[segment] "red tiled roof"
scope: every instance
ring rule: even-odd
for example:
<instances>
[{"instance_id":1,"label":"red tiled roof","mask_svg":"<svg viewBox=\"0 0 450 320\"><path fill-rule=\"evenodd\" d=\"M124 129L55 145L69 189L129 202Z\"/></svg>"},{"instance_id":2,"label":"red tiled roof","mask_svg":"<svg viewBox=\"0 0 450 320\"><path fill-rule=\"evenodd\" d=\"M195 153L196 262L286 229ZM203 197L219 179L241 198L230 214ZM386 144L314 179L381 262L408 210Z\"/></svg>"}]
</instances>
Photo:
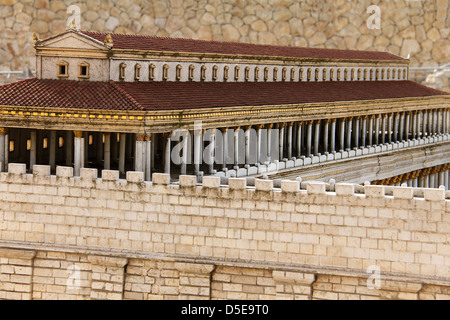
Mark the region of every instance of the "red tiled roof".
<instances>
[{"instance_id":1,"label":"red tiled roof","mask_svg":"<svg viewBox=\"0 0 450 320\"><path fill-rule=\"evenodd\" d=\"M244 43L224 42L199 40L176 38L169 38L137 35L111 34L113 41L113 48L158 51L223 54L242 55L271 56L301 58L331 59L370 60L393 60L404 61L405 59L387 52L349 50L314 48L291 47L283 46L263 45ZM108 33L104 33L87 31L80 32L99 41L103 42Z\"/></svg>"},{"instance_id":2,"label":"red tiled roof","mask_svg":"<svg viewBox=\"0 0 450 320\"><path fill-rule=\"evenodd\" d=\"M59 80L47 80L29 79L9 84L0 86L0 105L65 108L97 109L114 110L167 110L241 106L251 106L351 101L433 96L450 94L445 92L426 87L411 81L394 81L304 82L175 82L98 82Z\"/></svg>"},{"instance_id":3,"label":"red tiled roof","mask_svg":"<svg viewBox=\"0 0 450 320\"><path fill-rule=\"evenodd\" d=\"M121 89L112 82L94 82L80 81L58 80L48 80L32 78L5 85L0 85L0 105L23 106L65 108L90 109L123 110L141 110L141 106L137 103Z\"/></svg>"}]
</instances>

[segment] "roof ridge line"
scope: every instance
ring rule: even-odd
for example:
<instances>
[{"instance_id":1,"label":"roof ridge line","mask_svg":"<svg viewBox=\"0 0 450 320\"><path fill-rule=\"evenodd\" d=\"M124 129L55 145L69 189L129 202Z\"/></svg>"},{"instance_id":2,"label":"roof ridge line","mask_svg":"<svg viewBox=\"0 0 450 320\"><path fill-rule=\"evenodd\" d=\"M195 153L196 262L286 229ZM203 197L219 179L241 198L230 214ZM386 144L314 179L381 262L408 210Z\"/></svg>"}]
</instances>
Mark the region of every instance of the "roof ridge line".
<instances>
[{"instance_id":1,"label":"roof ridge line","mask_svg":"<svg viewBox=\"0 0 450 320\"><path fill-rule=\"evenodd\" d=\"M130 101L132 103L141 110L143 111L146 109L138 102L124 89L117 85L115 81L111 80L109 82L113 87L121 93L125 95Z\"/></svg>"}]
</instances>

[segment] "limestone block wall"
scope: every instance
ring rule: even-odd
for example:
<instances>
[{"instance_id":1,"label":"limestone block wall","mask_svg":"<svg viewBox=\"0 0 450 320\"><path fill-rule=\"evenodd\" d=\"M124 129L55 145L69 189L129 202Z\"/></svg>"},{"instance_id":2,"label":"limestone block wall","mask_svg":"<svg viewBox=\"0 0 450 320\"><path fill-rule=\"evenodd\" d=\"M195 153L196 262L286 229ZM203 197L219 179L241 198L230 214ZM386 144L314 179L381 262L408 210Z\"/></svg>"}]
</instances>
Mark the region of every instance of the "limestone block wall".
<instances>
[{"instance_id":1,"label":"limestone block wall","mask_svg":"<svg viewBox=\"0 0 450 320\"><path fill-rule=\"evenodd\" d=\"M0 70L22 70L27 63L35 70L34 51L32 47L32 35L35 31L41 38L56 34L66 29L66 22L71 14L66 12L68 7L73 4L78 5L81 13L81 29L86 30L190 38L197 39L235 41L251 43L366 50L388 50L393 53L405 57L411 54L411 66L433 66L450 62L450 8L448 0L417 1L397 0L392 1L368 0L357 1L335 0L230 0L226 1L212 0L115 0L108 1L96 0L79 1L72 0L0 0ZM372 12L368 13L367 8L372 5L377 5L380 9L380 29L369 29L367 23L375 20Z\"/></svg>"},{"instance_id":2,"label":"limestone block wall","mask_svg":"<svg viewBox=\"0 0 450 320\"><path fill-rule=\"evenodd\" d=\"M450 192L444 190L345 184L305 183L302 189L298 181L282 181L279 188L273 188L273 180L257 180L251 188L243 178L228 179L228 185L220 185L220 177L205 177L200 185L194 176L181 176L178 184L169 184L168 174L153 174L152 182L143 182L143 173L130 171L124 180L118 180L118 172L105 170L98 179L96 169L82 169L81 177L73 177L73 168L58 167L57 176L47 176L41 166L32 174L25 174L25 164L10 164L8 172L0 174L0 298L153 299L188 298L216 299L279 298L311 299L388 298L410 299L429 298L449 298L450 250L449 240L450 222ZM366 270L374 266L381 272L381 284L378 289L368 288L367 281L371 273Z\"/></svg>"}]
</instances>

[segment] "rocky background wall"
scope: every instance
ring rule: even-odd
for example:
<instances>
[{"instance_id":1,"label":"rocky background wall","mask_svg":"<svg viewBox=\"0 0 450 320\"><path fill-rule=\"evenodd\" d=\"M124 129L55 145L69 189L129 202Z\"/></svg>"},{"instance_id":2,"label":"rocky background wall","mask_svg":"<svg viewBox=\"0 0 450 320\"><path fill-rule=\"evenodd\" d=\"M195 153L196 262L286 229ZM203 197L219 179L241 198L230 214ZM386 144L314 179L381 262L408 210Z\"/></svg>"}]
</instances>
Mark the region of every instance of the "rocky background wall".
<instances>
[{"instance_id":1,"label":"rocky background wall","mask_svg":"<svg viewBox=\"0 0 450 320\"><path fill-rule=\"evenodd\" d=\"M32 35L34 31L42 38L64 31L66 27L66 21L70 15L66 11L69 5L76 4L81 8L81 29L88 30L214 40L236 41L252 43L364 50L388 50L393 53L405 57L411 54L411 66L435 66L450 62L450 8L448 0L363 0L359 1L337 0L87 0L0 0L0 70L22 70L28 64L33 70L35 65L32 43ZM366 23L374 21L373 12L368 13L367 8L372 5L377 5L380 9L380 29L369 29Z\"/></svg>"}]
</instances>

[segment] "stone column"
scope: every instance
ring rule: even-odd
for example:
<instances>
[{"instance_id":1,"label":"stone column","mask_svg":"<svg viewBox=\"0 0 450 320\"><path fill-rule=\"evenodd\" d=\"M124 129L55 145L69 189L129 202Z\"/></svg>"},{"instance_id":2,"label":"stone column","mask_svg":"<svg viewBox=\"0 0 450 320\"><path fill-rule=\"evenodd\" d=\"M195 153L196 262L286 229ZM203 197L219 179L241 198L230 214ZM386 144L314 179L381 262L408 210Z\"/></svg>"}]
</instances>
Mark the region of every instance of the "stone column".
<instances>
[{"instance_id":1,"label":"stone column","mask_svg":"<svg viewBox=\"0 0 450 320\"><path fill-rule=\"evenodd\" d=\"M292 159L293 155L292 154L293 131L293 124L291 121L288 125L287 130L288 128L287 137L287 143L288 159ZM259 146L259 141L258 144ZM258 130L259 132L259 129Z\"/></svg>"},{"instance_id":2,"label":"stone column","mask_svg":"<svg viewBox=\"0 0 450 320\"><path fill-rule=\"evenodd\" d=\"M84 167L84 150L85 152L84 143L83 132L81 131L74 131L74 175L79 177L80 173L80 169Z\"/></svg>"},{"instance_id":3,"label":"stone column","mask_svg":"<svg viewBox=\"0 0 450 320\"><path fill-rule=\"evenodd\" d=\"M183 152L181 156L181 163L180 174L182 175L186 175L187 170L188 156L188 137L189 133L187 130L183 130L180 136L182 139L182 148Z\"/></svg>"},{"instance_id":4,"label":"stone column","mask_svg":"<svg viewBox=\"0 0 450 320\"><path fill-rule=\"evenodd\" d=\"M6 138L7 134L7 128L0 128L0 172L8 171L7 170L6 160L7 146L6 148L7 144Z\"/></svg>"},{"instance_id":5,"label":"stone column","mask_svg":"<svg viewBox=\"0 0 450 320\"><path fill-rule=\"evenodd\" d=\"M422 137L425 138L428 134L427 135L428 131L427 129L428 127L428 114L427 110L423 110L422 125Z\"/></svg>"},{"instance_id":6,"label":"stone column","mask_svg":"<svg viewBox=\"0 0 450 320\"><path fill-rule=\"evenodd\" d=\"M251 139L251 126L246 126L244 131L245 141L245 163L246 165L250 165L250 157Z\"/></svg>"},{"instance_id":7,"label":"stone column","mask_svg":"<svg viewBox=\"0 0 450 320\"><path fill-rule=\"evenodd\" d=\"M399 141L398 136L398 131L399 117L399 113L395 113L394 116L394 125L393 136L393 140L394 142Z\"/></svg>"},{"instance_id":8,"label":"stone column","mask_svg":"<svg viewBox=\"0 0 450 320\"><path fill-rule=\"evenodd\" d=\"M96 141L96 153L97 163L100 165L102 163L103 153L103 133L99 132L97 133L95 133Z\"/></svg>"},{"instance_id":9,"label":"stone column","mask_svg":"<svg viewBox=\"0 0 450 320\"><path fill-rule=\"evenodd\" d=\"M360 125L360 121L361 117L355 117L354 125L353 138L353 147L359 148L359 141Z\"/></svg>"},{"instance_id":10,"label":"stone column","mask_svg":"<svg viewBox=\"0 0 450 320\"><path fill-rule=\"evenodd\" d=\"M373 145L373 124L374 116L372 115L370 116L369 117L369 122L368 139L368 144L369 146Z\"/></svg>"},{"instance_id":11,"label":"stone column","mask_svg":"<svg viewBox=\"0 0 450 320\"><path fill-rule=\"evenodd\" d=\"M314 143L314 155L316 155L319 153L319 149L320 131L320 120L316 120L315 123Z\"/></svg>"},{"instance_id":12,"label":"stone column","mask_svg":"<svg viewBox=\"0 0 450 320\"><path fill-rule=\"evenodd\" d=\"M104 150L104 164L103 166L105 170L110 170L111 168L111 133L107 132L109 133L104 133L104 136L105 138L103 152Z\"/></svg>"},{"instance_id":13,"label":"stone column","mask_svg":"<svg viewBox=\"0 0 450 320\"><path fill-rule=\"evenodd\" d=\"M434 134L434 130L433 115L434 110L428 110L428 131L429 135L433 135Z\"/></svg>"},{"instance_id":14,"label":"stone column","mask_svg":"<svg viewBox=\"0 0 450 320\"><path fill-rule=\"evenodd\" d=\"M409 140L410 128L410 112L406 112L405 130L405 136L404 140Z\"/></svg>"},{"instance_id":15,"label":"stone column","mask_svg":"<svg viewBox=\"0 0 450 320\"><path fill-rule=\"evenodd\" d=\"M203 152L202 148L203 144L202 135L202 130L201 128L197 128L195 129L194 130L194 167L195 175L199 175L200 171L200 166L202 162L202 156ZM235 151L235 155L237 153L236 149Z\"/></svg>"},{"instance_id":16,"label":"stone column","mask_svg":"<svg viewBox=\"0 0 450 320\"><path fill-rule=\"evenodd\" d=\"M412 116L412 128L411 137L412 139L416 139L417 120L417 116L418 112L417 111L413 111Z\"/></svg>"},{"instance_id":17,"label":"stone column","mask_svg":"<svg viewBox=\"0 0 450 320\"><path fill-rule=\"evenodd\" d=\"M266 126L267 132L267 157L266 162L267 164L271 162L271 144L272 138L271 140L272 134L272 132L273 124L269 124Z\"/></svg>"},{"instance_id":18,"label":"stone column","mask_svg":"<svg viewBox=\"0 0 450 320\"><path fill-rule=\"evenodd\" d=\"M279 132L279 160L281 161L284 157L284 131L285 123L280 123L278 124Z\"/></svg>"},{"instance_id":19,"label":"stone column","mask_svg":"<svg viewBox=\"0 0 450 320\"><path fill-rule=\"evenodd\" d=\"M238 168L239 166L239 135L240 127L235 127L234 130L234 160L235 168Z\"/></svg>"},{"instance_id":20,"label":"stone column","mask_svg":"<svg viewBox=\"0 0 450 320\"><path fill-rule=\"evenodd\" d=\"M393 141L392 137L393 133L393 121L394 117L393 113L389 113L388 116L388 137L387 142L391 143Z\"/></svg>"},{"instance_id":21,"label":"stone column","mask_svg":"<svg viewBox=\"0 0 450 320\"><path fill-rule=\"evenodd\" d=\"M226 171L227 167L228 147L228 128L221 128L223 142L222 147L222 170L225 171ZM258 155L259 153L260 148L258 145ZM259 144L259 140L258 138L258 142Z\"/></svg>"},{"instance_id":22,"label":"stone column","mask_svg":"<svg viewBox=\"0 0 450 320\"><path fill-rule=\"evenodd\" d=\"M307 142L306 151L306 156L310 156L311 154L312 135L312 127L313 121L311 120L306 124L308 125L307 130L307 139L306 144Z\"/></svg>"},{"instance_id":23,"label":"stone column","mask_svg":"<svg viewBox=\"0 0 450 320\"><path fill-rule=\"evenodd\" d=\"M125 158L126 144L127 134L125 133L121 133L120 135L119 154L119 173L122 175L126 174L125 173Z\"/></svg>"},{"instance_id":24,"label":"stone column","mask_svg":"<svg viewBox=\"0 0 450 320\"><path fill-rule=\"evenodd\" d=\"M440 187L442 184L445 188L445 173L442 171L438 173L438 183L437 187Z\"/></svg>"},{"instance_id":25,"label":"stone column","mask_svg":"<svg viewBox=\"0 0 450 320\"><path fill-rule=\"evenodd\" d=\"M37 148L37 131L35 130L30 130L30 170L33 170L33 166L36 164Z\"/></svg>"},{"instance_id":26,"label":"stone column","mask_svg":"<svg viewBox=\"0 0 450 320\"><path fill-rule=\"evenodd\" d=\"M381 143L384 144L386 143L386 139L387 121L387 114L383 114L382 117L382 121L381 138Z\"/></svg>"},{"instance_id":27,"label":"stone column","mask_svg":"<svg viewBox=\"0 0 450 320\"><path fill-rule=\"evenodd\" d=\"M342 152L345 148L345 118L341 118L340 121L340 140L339 138L340 146L340 150L342 150Z\"/></svg>"},{"instance_id":28,"label":"stone column","mask_svg":"<svg viewBox=\"0 0 450 320\"><path fill-rule=\"evenodd\" d=\"M352 117L348 117L350 118L347 118L346 142L346 146L349 151L352 147L351 143L352 131Z\"/></svg>"},{"instance_id":29,"label":"stone column","mask_svg":"<svg viewBox=\"0 0 450 320\"><path fill-rule=\"evenodd\" d=\"M262 135L264 127L264 125L258 125L257 128L257 159L256 164L261 164L262 162L263 157L262 152Z\"/></svg>"},{"instance_id":30,"label":"stone column","mask_svg":"<svg viewBox=\"0 0 450 320\"><path fill-rule=\"evenodd\" d=\"M145 172L145 156L146 154L145 135L141 134L137 134L136 136L135 149L135 166L134 171L143 172ZM105 146L106 148L106 143Z\"/></svg>"},{"instance_id":31,"label":"stone column","mask_svg":"<svg viewBox=\"0 0 450 320\"><path fill-rule=\"evenodd\" d=\"M301 121L297 123L297 131L296 140L296 144L297 154L296 152L297 158L299 158L301 157L302 139L302 127L303 123Z\"/></svg>"},{"instance_id":32,"label":"stone column","mask_svg":"<svg viewBox=\"0 0 450 320\"><path fill-rule=\"evenodd\" d=\"M331 152L336 151L336 119L334 118L332 119L331 120L331 141L330 146L331 148Z\"/></svg>"},{"instance_id":33,"label":"stone column","mask_svg":"<svg viewBox=\"0 0 450 320\"><path fill-rule=\"evenodd\" d=\"M323 138L324 152L328 152L329 150L328 146L329 132L329 119L324 119L323 122L323 127L324 125L323 132Z\"/></svg>"},{"instance_id":34,"label":"stone column","mask_svg":"<svg viewBox=\"0 0 450 320\"><path fill-rule=\"evenodd\" d=\"M211 132L210 139L209 156L208 154L209 160L209 172L210 174L214 174L215 172L214 166L215 160L215 129L212 129Z\"/></svg>"},{"instance_id":35,"label":"stone column","mask_svg":"<svg viewBox=\"0 0 450 320\"><path fill-rule=\"evenodd\" d=\"M366 147L367 128L367 120L368 116L366 115L362 117L362 128L361 145L364 147Z\"/></svg>"},{"instance_id":36,"label":"stone column","mask_svg":"<svg viewBox=\"0 0 450 320\"><path fill-rule=\"evenodd\" d=\"M169 132L165 133L164 132L165 144L164 163L164 173L169 174L170 174L171 158L171 133Z\"/></svg>"},{"instance_id":37,"label":"stone column","mask_svg":"<svg viewBox=\"0 0 450 320\"><path fill-rule=\"evenodd\" d=\"M380 114L378 114L374 117L376 117L375 122L375 144L378 145L379 145L379 141L380 125L380 121L381 117Z\"/></svg>"}]
</instances>

